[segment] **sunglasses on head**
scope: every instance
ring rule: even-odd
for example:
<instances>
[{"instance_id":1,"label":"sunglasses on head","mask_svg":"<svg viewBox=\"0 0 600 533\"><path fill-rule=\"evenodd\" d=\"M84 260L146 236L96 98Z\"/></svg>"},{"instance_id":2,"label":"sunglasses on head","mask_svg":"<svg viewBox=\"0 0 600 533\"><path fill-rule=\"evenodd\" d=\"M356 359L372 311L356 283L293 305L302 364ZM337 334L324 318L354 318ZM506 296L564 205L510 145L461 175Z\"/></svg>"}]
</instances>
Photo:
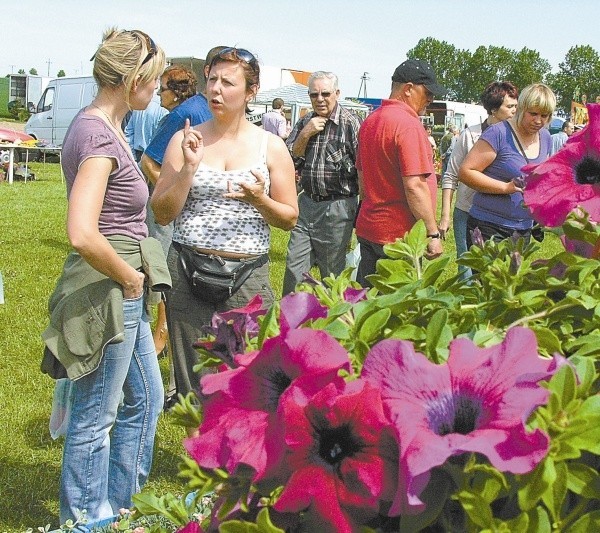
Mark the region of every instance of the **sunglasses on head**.
<instances>
[{"instance_id":1,"label":"sunglasses on head","mask_svg":"<svg viewBox=\"0 0 600 533\"><path fill-rule=\"evenodd\" d=\"M309 97L312 99L316 99L320 96L319 95L326 99L327 98L329 98L332 94L332 92L327 91L323 91L321 92L309 92Z\"/></svg>"},{"instance_id":2,"label":"sunglasses on head","mask_svg":"<svg viewBox=\"0 0 600 533\"><path fill-rule=\"evenodd\" d=\"M131 31L126 31L127 33L131 33L142 37L145 41L146 47L149 51L148 53L142 62L140 66L142 66L148 62L152 57L156 55L158 51L157 47L155 43L149 35L139 30L135 30ZM97 52L93 54L90 60L91 62L95 59Z\"/></svg>"},{"instance_id":3,"label":"sunglasses on head","mask_svg":"<svg viewBox=\"0 0 600 533\"><path fill-rule=\"evenodd\" d=\"M156 44L150 36L143 32L138 30L135 30L131 33L135 33L142 36L145 40L146 46L149 51L148 53L142 62L140 66L142 66L148 62L151 58L157 54L158 50Z\"/></svg>"},{"instance_id":4,"label":"sunglasses on head","mask_svg":"<svg viewBox=\"0 0 600 533\"><path fill-rule=\"evenodd\" d=\"M210 68L214 64L216 59L218 58L226 60L231 60L233 55L234 59L245 62L249 65L255 70L258 63L256 57L252 53L245 49L232 47L228 47L220 51L212 60L210 64Z\"/></svg>"}]
</instances>

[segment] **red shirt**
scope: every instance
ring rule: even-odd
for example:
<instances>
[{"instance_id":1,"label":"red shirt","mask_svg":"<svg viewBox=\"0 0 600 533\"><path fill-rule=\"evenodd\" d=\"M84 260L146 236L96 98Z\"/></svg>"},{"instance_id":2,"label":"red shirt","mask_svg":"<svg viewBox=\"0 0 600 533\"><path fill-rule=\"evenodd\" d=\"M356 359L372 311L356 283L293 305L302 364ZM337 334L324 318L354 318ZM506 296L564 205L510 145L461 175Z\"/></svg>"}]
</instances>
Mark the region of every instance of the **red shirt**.
<instances>
[{"instance_id":1,"label":"red shirt","mask_svg":"<svg viewBox=\"0 0 600 533\"><path fill-rule=\"evenodd\" d=\"M381 107L367 117L360 127L358 153L356 166L363 174L363 189L362 202L356 225L357 236L379 244L391 243L409 231L416 221L408 205L402 180L402 176L428 175L428 182L434 211L436 206L437 194L437 181L434 173L432 149L425 130L415 111L403 102L395 100L383 100Z\"/></svg>"}]
</instances>

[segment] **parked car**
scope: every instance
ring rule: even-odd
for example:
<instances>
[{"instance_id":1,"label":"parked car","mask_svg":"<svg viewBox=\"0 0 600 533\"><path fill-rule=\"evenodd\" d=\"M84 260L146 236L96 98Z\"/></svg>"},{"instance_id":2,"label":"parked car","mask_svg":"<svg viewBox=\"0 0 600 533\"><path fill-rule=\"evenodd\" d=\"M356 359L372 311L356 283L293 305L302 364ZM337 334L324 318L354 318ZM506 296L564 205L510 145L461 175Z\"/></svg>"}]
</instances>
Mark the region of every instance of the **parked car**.
<instances>
[{"instance_id":1,"label":"parked car","mask_svg":"<svg viewBox=\"0 0 600 533\"><path fill-rule=\"evenodd\" d=\"M550 133L553 134L560 132L565 121L565 119L560 117L554 116L550 122L549 127Z\"/></svg>"},{"instance_id":2,"label":"parked car","mask_svg":"<svg viewBox=\"0 0 600 533\"><path fill-rule=\"evenodd\" d=\"M9 162L9 149L2 149L2 143L15 144L21 144L26 143L35 146L35 138L21 131L10 128L4 128L0 127L0 164L4 165ZM24 159L24 150L15 149L14 154L14 162L17 163L23 159ZM31 152L29 158L33 159Z\"/></svg>"}]
</instances>

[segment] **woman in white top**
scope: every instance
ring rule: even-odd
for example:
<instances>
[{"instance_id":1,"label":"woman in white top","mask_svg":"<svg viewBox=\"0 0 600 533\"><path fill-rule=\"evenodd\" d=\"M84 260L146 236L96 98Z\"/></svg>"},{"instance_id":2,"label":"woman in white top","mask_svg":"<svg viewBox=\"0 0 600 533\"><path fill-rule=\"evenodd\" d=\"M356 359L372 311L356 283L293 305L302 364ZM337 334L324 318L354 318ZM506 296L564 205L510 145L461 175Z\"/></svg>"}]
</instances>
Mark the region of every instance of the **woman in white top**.
<instances>
[{"instance_id":1,"label":"woman in white top","mask_svg":"<svg viewBox=\"0 0 600 533\"><path fill-rule=\"evenodd\" d=\"M225 300L214 303L192 292L179 258L181 248L230 260L265 257L269 249L269 225L288 230L294 227L298 214L293 162L283 140L250 123L246 118L246 107L258 91L260 70L256 58L245 49L227 48L219 53L210 64L206 95L214 118L190 129L189 124L172 138L166 151L159 179L152 197L152 205L157 221L163 225L175 220L173 244L169 252L168 262L173 281L173 289L167 293L168 328L171 334L177 393L185 394L198 389L199 377L192 372L198 357L193 345L203 333L202 329L210 323L213 313L243 306L256 294L260 294L266 307L272 304L273 298L268 275L268 262L254 270L241 289Z\"/></svg>"}]
</instances>

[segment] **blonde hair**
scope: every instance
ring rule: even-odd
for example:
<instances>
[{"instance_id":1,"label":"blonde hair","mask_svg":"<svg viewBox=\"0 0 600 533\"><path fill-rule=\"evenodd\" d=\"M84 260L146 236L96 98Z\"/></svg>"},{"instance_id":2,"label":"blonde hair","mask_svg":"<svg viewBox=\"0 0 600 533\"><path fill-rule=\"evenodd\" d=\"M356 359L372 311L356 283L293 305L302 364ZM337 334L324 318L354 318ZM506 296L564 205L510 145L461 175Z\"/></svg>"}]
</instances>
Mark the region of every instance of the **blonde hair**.
<instances>
[{"instance_id":1,"label":"blonde hair","mask_svg":"<svg viewBox=\"0 0 600 533\"><path fill-rule=\"evenodd\" d=\"M117 87L124 84L125 90L125 100L129 105L129 96L136 80L143 84L158 78L165 68L165 53L147 34L139 30L119 30L115 28L111 28L104 32L102 42L92 58L94 60L93 75L99 87Z\"/></svg>"},{"instance_id":2,"label":"blonde hair","mask_svg":"<svg viewBox=\"0 0 600 533\"><path fill-rule=\"evenodd\" d=\"M536 83L528 86L523 89L519 96L517 110L515 114L515 123L520 126L525 112L534 109L539 110L541 114L548 115L546 123L550 121L553 113L556 107L556 97L552 90L546 85L542 83Z\"/></svg>"}]
</instances>

